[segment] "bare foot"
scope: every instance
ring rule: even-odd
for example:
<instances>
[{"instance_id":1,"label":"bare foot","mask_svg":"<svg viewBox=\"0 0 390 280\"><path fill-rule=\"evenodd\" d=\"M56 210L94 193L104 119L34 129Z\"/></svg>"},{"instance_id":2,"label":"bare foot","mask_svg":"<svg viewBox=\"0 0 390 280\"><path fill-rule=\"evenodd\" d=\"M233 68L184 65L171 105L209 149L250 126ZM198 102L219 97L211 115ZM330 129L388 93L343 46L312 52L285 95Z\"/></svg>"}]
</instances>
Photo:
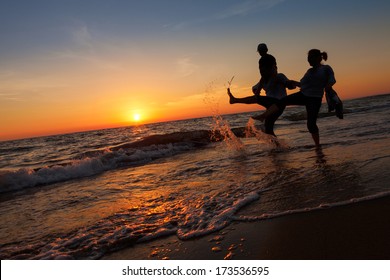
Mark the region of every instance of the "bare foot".
<instances>
[{"instance_id":1,"label":"bare foot","mask_svg":"<svg viewBox=\"0 0 390 280\"><path fill-rule=\"evenodd\" d=\"M230 91L230 88L227 88L227 92L229 96L230 100L229 98L229 103L232 104L236 103L236 99L232 94Z\"/></svg>"}]
</instances>

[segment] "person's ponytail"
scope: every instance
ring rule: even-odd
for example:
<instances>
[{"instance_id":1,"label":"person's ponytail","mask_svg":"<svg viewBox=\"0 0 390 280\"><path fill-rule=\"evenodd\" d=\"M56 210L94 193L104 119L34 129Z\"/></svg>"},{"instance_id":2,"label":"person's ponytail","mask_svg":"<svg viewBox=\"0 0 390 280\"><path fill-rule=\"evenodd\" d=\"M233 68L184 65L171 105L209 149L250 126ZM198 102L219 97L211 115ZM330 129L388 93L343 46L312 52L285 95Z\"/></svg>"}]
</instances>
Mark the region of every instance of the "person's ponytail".
<instances>
[{"instance_id":1,"label":"person's ponytail","mask_svg":"<svg viewBox=\"0 0 390 280\"><path fill-rule=\"evenodd\" d=\"M321 52L321 55L322 59L326 61L328 58L328 54L325 52Z\"/></svg>"}]
</instances>

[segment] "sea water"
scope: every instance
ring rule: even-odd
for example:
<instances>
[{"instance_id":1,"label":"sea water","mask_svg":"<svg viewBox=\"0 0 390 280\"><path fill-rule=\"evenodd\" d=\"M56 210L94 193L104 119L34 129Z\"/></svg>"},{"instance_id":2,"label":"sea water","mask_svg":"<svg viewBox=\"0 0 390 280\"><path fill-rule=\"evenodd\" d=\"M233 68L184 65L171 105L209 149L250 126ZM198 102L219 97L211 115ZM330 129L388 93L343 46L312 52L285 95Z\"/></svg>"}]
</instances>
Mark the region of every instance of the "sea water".
<instances>
[{"instance_id":1,"label":"sea water","mask_svg":"<svg viewBox=\"0 0 390 280\"><path fill-rule=\"evenodd\" d=\"M315 149L306 127L304 107L288 107L274 128L278 138L271 137L261 132L261 127L249 118L256 113L247 113L222 116L215 112L214 117L118 128L11 141L0 142L0 259L98 259L111 252L168 235L175 235L184 240L213 233L234 221L243 222L270 218L343 205L390 195L390 141L390 94L344 101L345 113L344 119L340 120L333 114L328 114L324 103L318 122L323 149Z\"/></svg>"}]
</instances>

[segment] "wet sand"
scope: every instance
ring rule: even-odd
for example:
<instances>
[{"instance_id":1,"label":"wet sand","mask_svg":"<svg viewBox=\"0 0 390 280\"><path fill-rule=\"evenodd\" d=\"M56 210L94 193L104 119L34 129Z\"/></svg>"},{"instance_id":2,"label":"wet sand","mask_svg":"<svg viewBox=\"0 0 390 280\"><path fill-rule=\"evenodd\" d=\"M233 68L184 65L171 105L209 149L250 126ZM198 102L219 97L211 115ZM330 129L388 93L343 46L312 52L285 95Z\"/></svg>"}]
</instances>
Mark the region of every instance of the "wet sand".
<instances>
[{"instance_id":1,"label":"wet sand","mask_svg":"<svg viewBox=\"0 0 390 280\"><path fill-rule=\"evenodd\" d=\"M213 234L195 239L182 241L175 236L163 238L146 243L139 244L108 255L103 259L146 259L196 260L211 259L240 259L311 260L342 259L360 260L371 259L390 259L390 196L386 197L357 203L304 213L294 214L267 220L243 223L233 223L224 229Z\"/></svg>"}]
</instances>

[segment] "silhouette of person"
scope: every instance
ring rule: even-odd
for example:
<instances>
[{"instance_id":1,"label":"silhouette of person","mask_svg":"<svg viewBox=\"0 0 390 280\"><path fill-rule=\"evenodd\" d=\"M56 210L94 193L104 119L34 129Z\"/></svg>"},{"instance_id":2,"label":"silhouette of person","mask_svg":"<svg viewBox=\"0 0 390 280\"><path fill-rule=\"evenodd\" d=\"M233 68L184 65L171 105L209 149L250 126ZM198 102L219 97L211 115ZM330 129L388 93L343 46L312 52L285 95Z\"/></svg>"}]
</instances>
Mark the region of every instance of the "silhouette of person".
<instances>
[{"instance_id":1,"label":"silhouette of person","mask_svg":"<svg viewBox=\"0 0 390 280\"><path fill-rule=\"evenodd\" d=\"M332 87L336 82L333 69L328 65L322 64L322 60L327 60L328 56L326 52L322 52L317 49L313 49L308 52L308 61L311 67L307 71L306 73L297 85L302 89L298 92L287 96L281 99L276 103L268 108L266 112L258 116L252 118L263 121L268 118L272 119L274 115L278 115L281 110L284 110L285 106L292 105L301 105L306 107L307 115L307 127L312 136L314 142L317 148L320 148L320 138L317 123L318 114L321 106L324 91L333 91Z\"/></svg>"},{"instance_id":2,"label":"silhouette of person","mask_svg":"<svg viewBox=\"0 0 390 280\"><path fill-rule=\"evenodd\" d=\"M258 83L252 87L252 91L255 95L259 95L261 90L265 84L269 82L270 78L276 76L277 72L277 63L275 57L269 54L268 53L268 48L266 44L262 43L258 45L257 50L260 55L259 64L260 79Z\"/></svg>"},{"instance_id":3,"label":"silhouette of person","mask_svg":"<svg viewBox=\"0 0 390 280\"><path fill-rule=\"evenodd\" d=\"M258 104L268 109L274 104L279 102L279 100L287 96L286 88L293 89L300 83L288 79L283 73L278 73L269 78L267 83L261 82L261 87L258 94L241 98L237 98L231 93L230 88L226 89L229 96L229 103L232 104L240 103L243 104ZM264 132L271 135L276 136L274 132L274 125L279 116L283 113L284 107L280 105L280 110L265 120L264 124L265 128ZM267 96L261 96L260 93L262 87L265 91Z\"/></svg>"}]
</instances>

